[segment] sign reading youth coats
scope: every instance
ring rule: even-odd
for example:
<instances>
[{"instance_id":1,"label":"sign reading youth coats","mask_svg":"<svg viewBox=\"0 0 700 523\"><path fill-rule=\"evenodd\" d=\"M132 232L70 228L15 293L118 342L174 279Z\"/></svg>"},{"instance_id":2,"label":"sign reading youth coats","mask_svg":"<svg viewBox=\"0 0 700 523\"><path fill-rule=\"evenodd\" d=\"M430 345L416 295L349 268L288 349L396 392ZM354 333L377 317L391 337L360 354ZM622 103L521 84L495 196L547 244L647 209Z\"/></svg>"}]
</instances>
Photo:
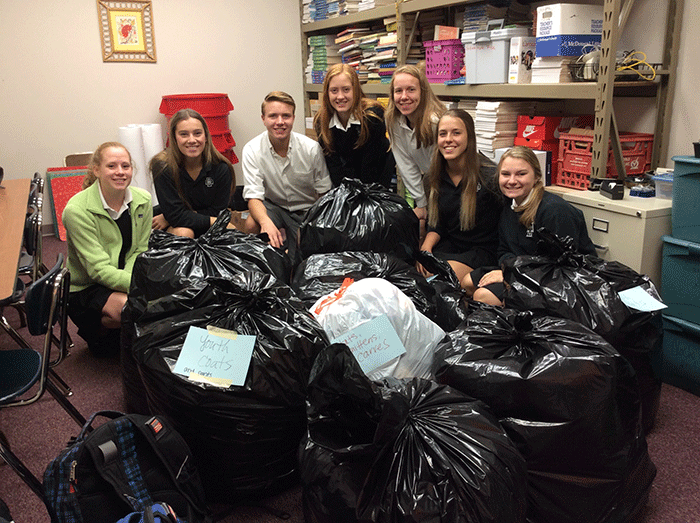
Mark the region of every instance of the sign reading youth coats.
<instances>
[{"instance_id":1,"label":"sign reading youth coats","mask_svg":"<svg viewBox=\"0 0 700 523\"><path fill-rule=\"evenodd\" d=\"M222 329L205 329L197 327L190 327L173 372L186 377L190 380L204 382L226 388L232 385L243 386L245 381L252 357L256 336L238 335L232 331L226 331Z\"/></svg>"},{"instance_id":2,"label":"sign reading youth coats","mask_svg":"<svg viewBox=\"0 0 700 523\"><path fill-rule=\"evenodd\" d=\"M404 354L406 350L385 313L356 327L332 340L332 343L342 343L347 345L358 362L361 368L366 375L392 360Z\"/></svg>"}]
</instances>

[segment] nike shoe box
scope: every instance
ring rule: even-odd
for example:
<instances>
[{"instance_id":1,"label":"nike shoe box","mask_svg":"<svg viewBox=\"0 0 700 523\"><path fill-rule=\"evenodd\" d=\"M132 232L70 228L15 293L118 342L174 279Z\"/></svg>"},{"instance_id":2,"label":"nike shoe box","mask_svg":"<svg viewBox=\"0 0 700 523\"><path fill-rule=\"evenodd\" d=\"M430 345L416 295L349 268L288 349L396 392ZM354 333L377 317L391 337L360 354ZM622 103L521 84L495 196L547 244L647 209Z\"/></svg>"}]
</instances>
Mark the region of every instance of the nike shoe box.
<instances>
[{"instance_id":1,"label":"nike shoe box","mask_svg":"<svg viewBox=\"0 0 700 523\"><path fill-rule=\"evenodd\" d=\"M529 140L539 140L544 141L559 140L559 134L568 132L572 128L594 129L594 115L554 116L537 116L519 115L517 137Z\"/></svg>"}]
</instances>

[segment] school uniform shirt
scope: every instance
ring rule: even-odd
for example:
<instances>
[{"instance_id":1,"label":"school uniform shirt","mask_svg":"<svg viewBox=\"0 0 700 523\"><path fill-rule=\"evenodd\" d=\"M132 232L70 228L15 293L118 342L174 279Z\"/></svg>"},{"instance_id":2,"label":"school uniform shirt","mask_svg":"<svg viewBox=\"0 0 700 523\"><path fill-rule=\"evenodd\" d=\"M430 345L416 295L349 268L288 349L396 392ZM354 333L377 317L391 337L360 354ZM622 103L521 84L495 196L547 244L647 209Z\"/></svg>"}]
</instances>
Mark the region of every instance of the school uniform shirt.
<instances>
[{"instance_id":1,"label":"school uniform shirt","mask_svg":"<svg viewBox=\"0 0 700 523\"><path fill-rule=\"evenodd\" d=\"M152 207L150 194L145 190L135 187L128 188L132 198L128 206L131 220L132 238L131 246L125 254L124 269L118 269L119 257L122 245L122 235L115 220L104 208L98 180L89 187L73 196L66 205L62 217L67 234L67 266L71 273L70 292L78 292L94 284L99 284L115 291L128 292L134 263L138 254L147 250L152 224Z\"/></svg>"},{"instance_id":2,"label":"school uniform shirt","mask_svg":"<svg viewBox=\"0 0 700 523\"><path fill-rule=\"evenodd\" d=\"M291 133L286 157L282 157L275 152L267 131L247 142L243 149L241 162L244 180L243 197L247 200L251 199L268 200L290 212L304 211L313 205L319 196L332 189L332 184L320 145L314 140L296 132Z\"/></svg>"},{"instance_id":3,"label":"school uniform shirt","mask_svg":"<svg viewBox=\"0 0 700 523\"><path fill-rule=\"evenodd\" d=\"M475 247L490 252L491 263L495 262L496 251L499 243L498 236L499 217L501 213L503 198L497 191L495 184L495 166L488 158L481 156L480 181L477 188L475 222L474 228L467 230L460 229L461 188L454 185L448 174L444 170L441 174L438 203L438 222L436 227L428 227L429 232L435 232L440 236L440 240L433 250L436 252L448 252L441 248L440 243L444 242L450 245L449 251L455 254L467 252Z\"/></svg>"},{"instance_id":4,"label":"school uniform shirt","mask_svg":"<svg viewBox=\"0 0 700 523\"><path fill-rule=\"evenodd\" d=\"M531 227L527 228L519 222L521 213L514 211L512 204L506 204L502 212L499 225L499 241L498 252L499 264L509 258L524 255L537 255L538 230L541 226L560 237L573 237L575 249L582 254L596 254L595 248L588 234L583 213L558 195L545 191L536 213L534 222Z\"/></svg>"},{"instance_id":5,"label":"school uniform shirt","mask_svg":"<svg viewBox=\"0 0 700 523\"><path fill-rule=\"evenodd\" d=\"M324 151L326 163L333 186L339 186L343 178L355 178L364 183L378 183L389 189L395 169L395 164L386 133L383 107L372 107L367 110L375 116L367 115L365 119L369 132L367 140L362 146L355 148L361 129L361 122L352 116L345 128L335 112L329 124L333 143L333 152L328 153L326 146L319 132L319 142Z\"/></svg>"},{"instance_id":6,"label":"school uniform shirt","mask_svg":"<svg viewBox=\"0 0 700 523\"><path fill-rule=\"evenodd\" d=\"M423 178L430 168L431 158L436 144L416 148L415 130L409 127L405 116L401 115L394 124L393 133L392 149L398 171L404 185L414 200L416 207L427 207L427 199L423 183ZM437 124L437 118L433 117L434 128Z\"/></svg>"},{"instance_id":7,"label":"school uniform shirt","mask_svg":"<svg viewBox=\"0 0 700 523\"><path fill-rule=\"evenodd\" d=\"M192 229L197 238L210 228L210 217L218 217L221 211L228 207L233 180L230 168L226 162L221 162L217 164L208 164L203 167L194 181L183 166L179 168L178 173L181 188L185 201L181 197L169 168L165 167L161 174L154 176L154 185L160 208L170 227L186 227Z\"/></svg>"}]
</instances>

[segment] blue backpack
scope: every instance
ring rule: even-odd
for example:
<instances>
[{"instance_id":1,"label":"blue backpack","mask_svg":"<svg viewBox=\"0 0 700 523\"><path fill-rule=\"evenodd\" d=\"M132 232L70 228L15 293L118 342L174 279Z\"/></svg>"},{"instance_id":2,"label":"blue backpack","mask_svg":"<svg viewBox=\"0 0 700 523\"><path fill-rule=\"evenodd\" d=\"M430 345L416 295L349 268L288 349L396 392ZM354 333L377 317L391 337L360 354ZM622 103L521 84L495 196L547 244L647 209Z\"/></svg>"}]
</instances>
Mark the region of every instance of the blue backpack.
<instances>
[{"instance_id":1,"label":"blue backpack","mask_svg":"<svg viewBox=\"0 0 700 523\"><path fill-rule=\"evenodd\" d=\"M187 443L162 417L133 414L126 415L112 411L100 411L91 416L76 439L49 464L44 475L44 497L53 523L114 523L136 512L151 511L156 503L164 503L166 507L171 507L181 520L160 519L164 521L183 521L189 523L209 523L210 519L200 478ZM98 415L111 419L93 430L92 424Z\"/></svg>"}]
</instances>

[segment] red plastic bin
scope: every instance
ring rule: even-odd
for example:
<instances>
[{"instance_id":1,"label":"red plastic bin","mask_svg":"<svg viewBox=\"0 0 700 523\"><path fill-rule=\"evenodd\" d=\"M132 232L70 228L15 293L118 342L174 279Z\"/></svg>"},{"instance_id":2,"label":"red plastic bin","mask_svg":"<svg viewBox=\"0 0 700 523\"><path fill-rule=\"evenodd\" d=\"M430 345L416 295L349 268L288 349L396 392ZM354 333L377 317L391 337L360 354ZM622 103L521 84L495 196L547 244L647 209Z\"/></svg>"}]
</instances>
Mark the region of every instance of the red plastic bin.
<instances>
[{"instance_id":1,"label":"red plastic bin","mask_svg":"<svg viewBox=\"0 0 700 523\"><path fill-rule=\"evenodd\" d=\"M211 133L212 140L213 144L217 151L222 152L227 150L235 146L236 144L230 132L226 132L222 133Z\"/></svg>"},{"instance_id":2,"label":"red plastic bin","mask_svg":"<svg viewBox=\"0 0 700 523\"><path fill-rule=\"evenodd\" d=\"M228 113L218 115L202 115L206 122L209 129L210 133L222 133L230 131L228 117ZM171 114L165 114L168 123L174 114L175 113Z\"/></svg>"},{"instance_id":3,"label":"red plastic bin","mask_svg":"<svg viewBox=\"0 0 700 523\"><path fill-rule=\"evenodd\" d=\"M201 93L197 94L185 94L163 95L160 107L160 113L168 115L172 115L181 109L189 108L199 112L202 116L209 115L217 115L226 114L233 110L233 106L227 94L223 93Z\"/></svg>"},{"instance_id":4,"label":"red plastic bin","mask_svg":"<svg viewBox=\"0 0 700 523\"><path fill-rule=\"evenodd\" d=\"M239 162L239 160L236 155L232 148L224 151L221 151L221 154L229 160L233 164L235 164Z\"/></svg>"},{"instance_id":5,"label":"red plastic bin","mask_svg":"<svg viewBox=\"0 0 700 523\"><path fill-rule=\"evenodd\" d=\"M423 43L426 54L426 77L430 83L440 83L457 78L461 76L460 71L464 64L465 49L460 39L453 40L441 40L427 41Z\"/></svg>"},{"instance_id":6,"label":"red plastic bin","mask_svg":"<svg viewBox=\"0 0 700 523\"><path fill-rule=\"evenodd\" d=\"M555 184L583 190L588 189L592 163L593 136L561 133L558 157L558 172ZM620 133L620 140L626 174L641 174L651 169L651 160L653 145L653 135L646 133ZM605 178L617 178L618 175L611 148L609 150Z\"/></svg>"}]
</instances>

